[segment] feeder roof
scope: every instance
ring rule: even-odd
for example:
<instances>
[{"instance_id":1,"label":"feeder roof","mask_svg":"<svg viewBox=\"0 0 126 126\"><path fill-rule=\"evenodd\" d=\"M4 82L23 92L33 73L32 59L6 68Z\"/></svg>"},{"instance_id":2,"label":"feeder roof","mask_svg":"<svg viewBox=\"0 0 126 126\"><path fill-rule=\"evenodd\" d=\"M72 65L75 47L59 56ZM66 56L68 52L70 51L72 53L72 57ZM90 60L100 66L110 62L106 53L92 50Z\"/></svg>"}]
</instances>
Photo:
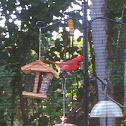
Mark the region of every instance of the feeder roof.
<instances>
[{"instance_id":1,"label":"feeder roof","mask_svg":"<svg viewBox=\"0 0 126 126\"><path fill-rule=\"evenodd\" d=\"M37 60L33 62L26 65L22 67L21 66L21 70L25 73L34 73L39 72L48 73L52 73L55 77L59 77L59 76L58 72L57 72L51 68L46 64L44 63L40 60Z\"/></svg>"}]
</instances>

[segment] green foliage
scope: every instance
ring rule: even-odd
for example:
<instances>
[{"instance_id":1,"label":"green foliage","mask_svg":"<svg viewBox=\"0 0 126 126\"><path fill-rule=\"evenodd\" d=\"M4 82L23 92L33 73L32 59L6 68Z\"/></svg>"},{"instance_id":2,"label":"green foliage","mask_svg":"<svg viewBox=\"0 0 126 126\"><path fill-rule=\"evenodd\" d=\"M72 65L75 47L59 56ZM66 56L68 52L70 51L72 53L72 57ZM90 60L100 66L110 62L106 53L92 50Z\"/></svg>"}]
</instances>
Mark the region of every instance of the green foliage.
<instances>
[{"instance_id":1,"label":"green foliage","mask_svg":"<svg viewBox=\"0 0 126 126\"><path fill-rule=\"evenodd\" d=\"M111 81L114 87L115 86L120 87L121 89L122 84L120 84L124 81L123 80L124 75L123 77L124 69L124 60L120 58L124 58L122 57L121 57L116 60L112 62L113 61L109 61L108 63L108 67L112 69Z\"/></svg>"},{"instance_id":2,"label":"green foliage","mask_svg":"<svg viewBox=\"0 0 126 126\"><path fill-rule=\"evenodd\" d=\"M0 69L0 89L1 87L3 91L7 91L9 90L10 91L12 91L10 88L10 90L9 89L10 87L10 82L12 81L12 77L16 74L15 73L6 69L7 66L1 66ZM7 90L7 86L8 88L8 90Z\"/></svg>"},{"instance_id":3,"label":"green foliage","mask_svg":"<svg viewBox=\"0 0 126 126\"><path fill-rule=\"evenodd\" d=\"M3 65L5 66L0 66L0 113L1 113L0 117L1 115L0 120L0 125L3 125L4 126L4 123L8 121L6 121L12 113L15 113L15 109L14 111L11 100L12 93L11 82L15 73L10 70L7 69L7 66Z\"/></svg>"},{"instance_id":4,"label":"green foliage","mask_svg":"<svg viewBox=\"0 0 126 126\"><path fill-rule=\"evenodd\" d=\"M111 47L110 47L112 51L110 55L111 55L109 59L110 62L108 63L110 67L112 70L111 81L114 87L114 99L120 103L122 103L123 105L124 99L123 97L124 93L124 59L123 50L126 49L125 38L126 40L126 29L124 25L119 26L121 25L120 24L114 23L110 22L112 23L109 23L109 45L111 45ZM122 22L126 23L126 16L125 11L126 7L125 0L120 1L120 2L117 0L111 0L108 2L107 13L108 17L112 19L114 19L118 21L122 21ZM124 126L125 124L125 120L123 120L121 126ZM120 125L121 122L118 121L118 125Z\"/></svg>"},{"instance_id":5,"label":"green foliage","mask_svg":"<svg viewBox=\"0 0 126 126\"><path fill-rule=\"evenodd\" d=\"M121 125L119 126L125 126L126 124L126 120L123 120Z\"/></svg>"}]
</instances>

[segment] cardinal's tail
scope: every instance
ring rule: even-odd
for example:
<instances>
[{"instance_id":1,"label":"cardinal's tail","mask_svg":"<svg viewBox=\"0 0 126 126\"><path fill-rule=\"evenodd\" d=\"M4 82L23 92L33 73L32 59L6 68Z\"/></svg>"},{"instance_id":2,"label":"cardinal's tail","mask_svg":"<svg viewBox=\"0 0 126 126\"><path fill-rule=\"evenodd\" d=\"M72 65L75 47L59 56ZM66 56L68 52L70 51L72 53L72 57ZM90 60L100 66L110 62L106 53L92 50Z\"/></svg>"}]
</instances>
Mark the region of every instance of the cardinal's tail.
<instances>
[{"instance_id":1,"label":"cardinal's tail","mask_svg":"<svg viewBox=\"0 0 126 126\"><path fill-rule=\"evenodd\" d=\"M57 63L53 61L49 60L44 60L46 61L50 63L51 63L55 64L59 66L59 63Z\"/></svg>"}]
</instances>

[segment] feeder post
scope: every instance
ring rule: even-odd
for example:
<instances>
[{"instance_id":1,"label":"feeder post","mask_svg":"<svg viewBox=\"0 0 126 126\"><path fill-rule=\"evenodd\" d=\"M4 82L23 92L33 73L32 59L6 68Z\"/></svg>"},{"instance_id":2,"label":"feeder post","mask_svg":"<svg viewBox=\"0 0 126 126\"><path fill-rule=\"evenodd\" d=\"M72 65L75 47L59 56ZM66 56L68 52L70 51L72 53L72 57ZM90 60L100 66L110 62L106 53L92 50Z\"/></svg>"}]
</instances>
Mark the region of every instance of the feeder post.
<instances>
[{"instance_id":1,"label":"feeder post","mask_svg":"<svg viewBox=\"0 0 126 126\"><path fill-rule=\"evenodd\" d=\"M124 110L126 110L126 49L124 49Z\"/></svg>"},{"instance_id":2,"label":"feeder post","mask_svg":"<svg viewBox=\"0 0 126 126\"><path fill-rule=\"evenodd\" d=\"M40 74L40 72L36 72L35 82L33 92L36 93L37 93L38 89L39 80Z\"/></svg>"},{"instance_id":3,"label":"feeder post","mask_svg":"<svg viewBox=\"0 0 126 126\"><path fill-rule=\"evenodd\" d=\"M84 82L83 86L84 94L83 106L84 112L84 126L88 126L88 121L89 123L88 119L89 105L89 83L88 68L88 27L87 12L87 5L88 5L86 0L84 0L82 3L83 19L82 18L83 23L82 21L83 33L83 66Z\"/></svg>"}]
</instances>

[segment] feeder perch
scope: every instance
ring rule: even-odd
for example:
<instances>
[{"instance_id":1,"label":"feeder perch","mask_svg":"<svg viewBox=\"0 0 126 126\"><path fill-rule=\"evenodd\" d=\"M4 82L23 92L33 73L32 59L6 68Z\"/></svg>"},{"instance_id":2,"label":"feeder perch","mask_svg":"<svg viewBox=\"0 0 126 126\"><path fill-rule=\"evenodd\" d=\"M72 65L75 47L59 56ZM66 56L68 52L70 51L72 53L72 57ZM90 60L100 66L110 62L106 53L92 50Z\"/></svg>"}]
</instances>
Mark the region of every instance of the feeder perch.
<instances>
[{"instance_id":1,"label":"feeder perch","mask_svg":"<svg viewBox=\"0 0 126 126\"><path fill-rule=\"evenodd\" d=\"M30 97L42 99L48 99L47 92L50 84L53 77L59 77L58 73L40 60L37 60L33 62L26 65L22 67L21 68L22 71L27 74L32 73L36 74L35 75L35 80L34 85L33 92L28 92L24 91L23 90L22 95L26 97Z\"/></svg>"}]
</instances>

